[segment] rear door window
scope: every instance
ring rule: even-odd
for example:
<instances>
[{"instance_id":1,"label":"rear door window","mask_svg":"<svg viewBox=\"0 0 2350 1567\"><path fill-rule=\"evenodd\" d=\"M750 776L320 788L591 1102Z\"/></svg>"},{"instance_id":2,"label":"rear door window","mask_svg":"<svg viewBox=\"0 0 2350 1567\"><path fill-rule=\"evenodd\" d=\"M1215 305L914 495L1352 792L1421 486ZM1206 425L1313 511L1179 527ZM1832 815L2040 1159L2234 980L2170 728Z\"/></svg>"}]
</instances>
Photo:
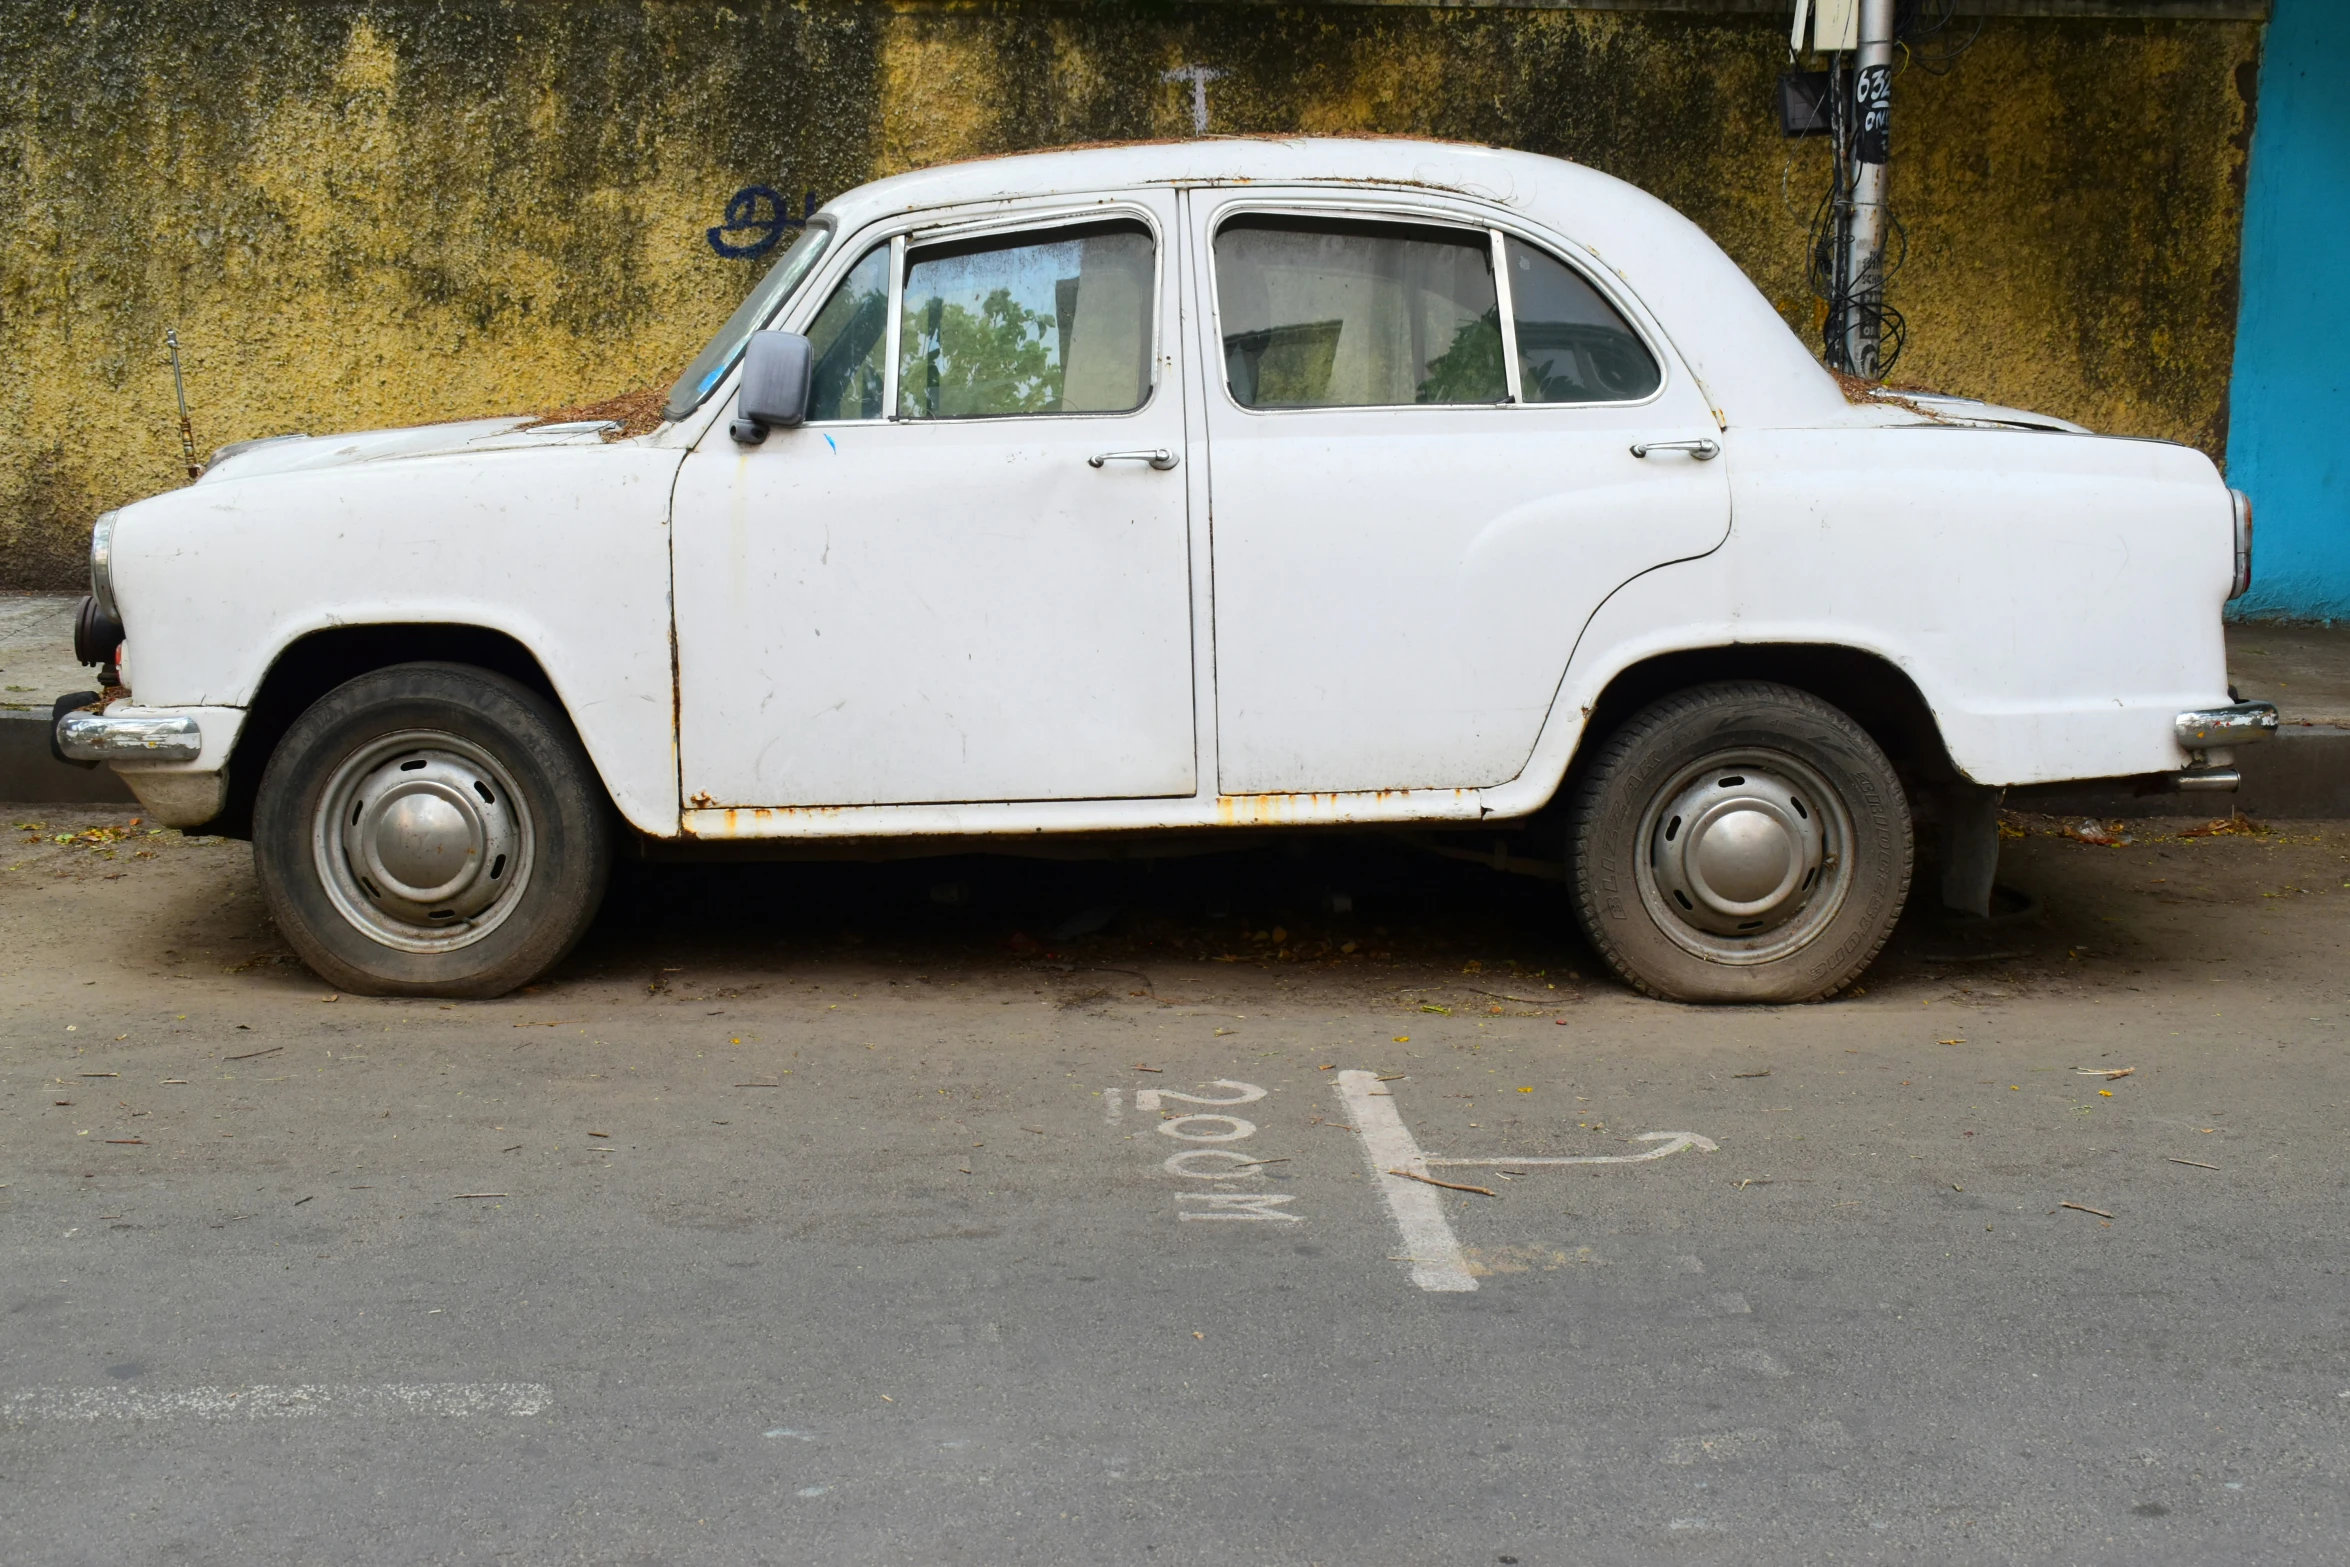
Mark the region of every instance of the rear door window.
<instances>
[{"instance_id":1,"label":"rear door window","mask_svg":"<svg viewBox=\"0 0 2350 1567\"><path fill-rule=\"evenodd\" d=\"M1486 231L1380 221L1246 214L1222 225L1215 238L1217 294L1228 386L1241 407L1265 409L1500 403L1509 398L1490 239Z\"/></svg>"},{"instance_id":2,"label":"rear door window","mask_svg":"<svg viewBox=\"0 0 2350 1567\"><path fill-rule=\"evenodd\" d=\"M1505 238L1523 400L1528 402L1585 403L1640 400L1655 392L1663 380L1656 360L1618 312L1581 275L1547 253L1511 235Z\"/></svg>"}]
</instances>

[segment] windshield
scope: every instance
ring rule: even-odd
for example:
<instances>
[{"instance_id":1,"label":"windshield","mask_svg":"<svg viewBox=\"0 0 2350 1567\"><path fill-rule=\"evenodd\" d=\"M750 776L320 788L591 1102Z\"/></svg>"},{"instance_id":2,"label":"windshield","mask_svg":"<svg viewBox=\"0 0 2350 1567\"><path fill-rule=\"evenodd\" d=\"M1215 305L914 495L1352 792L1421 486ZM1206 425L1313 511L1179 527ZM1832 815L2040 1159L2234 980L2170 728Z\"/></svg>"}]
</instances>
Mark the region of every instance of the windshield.
<instances>
[{"instance_id":1,"label":"windshield","mask_svg":"<svg viewBox=\"0 0 2350 1567\"><path fill-rule=\"evenodd\" d=\"M759 329L810 270L833 235L828 219L811 219L804 231L737 308L702 352L689 364L668 393L664 416L672 422L691 414L730 371L752 333Z\"/></svg>"}]
</instances>

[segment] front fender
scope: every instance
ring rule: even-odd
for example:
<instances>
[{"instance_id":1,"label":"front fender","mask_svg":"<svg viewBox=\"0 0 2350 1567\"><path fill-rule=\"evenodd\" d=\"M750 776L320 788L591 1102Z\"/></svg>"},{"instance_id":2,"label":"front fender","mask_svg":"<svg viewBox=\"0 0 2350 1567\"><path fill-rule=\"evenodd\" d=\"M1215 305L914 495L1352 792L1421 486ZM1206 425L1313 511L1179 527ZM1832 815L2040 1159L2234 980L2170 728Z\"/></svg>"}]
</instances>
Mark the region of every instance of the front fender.
<instances>
[{"instance_id":1,"label":"front fender","mask_svg":"<svg viewBox=\"0 0 2350 1567\"><path fill-rule=\"evenodd\" d=\"M668 500L679 453L634 443L411 458L208 483L125 508L115 524L113 582L126 629L125 673L142 707L249 709L273 666L301 639L325 628L372 624L480 627L512 637L536 657L623 816L642 831L670 836L678 831L670 627Z\"/></svg>"}]
</instances>

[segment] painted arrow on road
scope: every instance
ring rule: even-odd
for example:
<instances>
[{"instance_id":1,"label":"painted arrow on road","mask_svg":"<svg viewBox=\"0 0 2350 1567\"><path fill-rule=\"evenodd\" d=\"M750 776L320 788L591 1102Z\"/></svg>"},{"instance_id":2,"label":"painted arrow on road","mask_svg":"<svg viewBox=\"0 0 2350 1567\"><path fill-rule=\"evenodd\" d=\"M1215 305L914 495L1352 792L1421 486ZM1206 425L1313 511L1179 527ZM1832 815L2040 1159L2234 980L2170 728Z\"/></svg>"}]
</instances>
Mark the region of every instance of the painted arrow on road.
<instances>
[{"instance_id":1,"label":"painted arrow on road","mask_svg":"<svg viewBox=\"0 0 2350 1567\"><path fill-rule=\"evenodd\" d=\"M1446 1183L1422 1183L1430 1167L1562 1165L1646 1162L1692 1147L1707 1152L1718 1150L1713 1140L1691 1132L1644 1133L1639 1140L1660 1145L1638 1154L1545 1157L1528 1159L1446 1159L1425 1157L1398 1111L1394 1095L1372 1071L1351 1069L1338 1072L1335 1086L1397 1228L1416 1286L1431 1292L1474 1292L1479 1288L1435 1187Z\"/></svg>"},{"instance_id":2,"label":"painted arrow on road","mask_svg":"<svg viewBox=\"0 0 2350 1567\"><path fill-rule=\"evenodd\" d=\"M1702 1135L1688 1132L1653 1132L1639 1135L1638 1141L1659 1143L1663 1145L1637 1154L1568 1156L1517 1158L1451 1158L1428 1156L1421 1161L1428 1166L1451 1166L1512 1167L1629 1163L1655 1160L1691 1148L1704 1152L1718 1151L1718 1145Z\"/></svg>"}]
</instances>

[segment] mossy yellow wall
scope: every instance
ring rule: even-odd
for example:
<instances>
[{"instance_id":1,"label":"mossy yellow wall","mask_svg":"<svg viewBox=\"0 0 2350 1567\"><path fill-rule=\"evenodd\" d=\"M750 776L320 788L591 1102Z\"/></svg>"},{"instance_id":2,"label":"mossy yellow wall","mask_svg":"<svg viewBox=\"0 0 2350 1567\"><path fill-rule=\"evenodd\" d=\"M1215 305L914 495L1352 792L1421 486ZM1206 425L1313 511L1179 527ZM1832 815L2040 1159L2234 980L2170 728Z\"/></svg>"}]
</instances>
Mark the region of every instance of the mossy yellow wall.
<instances>
[{"instance_id":1,"label":"mossy yellow wall","mask_svg":"<svg viewBox=\"0 0 2350 1567\"><path fill-rule=\"evenodd\" d=\"M181 480L163 330L180 328L200 448L288 429L327 431L577 403L668 378L734 304L758 267L717 257L703 236L746 184L829 194L876 175L947 159L1074 141L1188 134L1191 90L1163 73L1193 63L1226 72L1209 90L1215 132L1369 131L1480 140L1571 157L1629 178L1672 202L1711 231L1809 338L1815 315L1801 272L1806 221L1826 174L1822 143L1780 139L1771 107L1784 24L1769 16L1607 11L1162 4L883 5L699 0L508 0L502 4L204 0L149 4L0 1L0 586L72 585L96 511ZM1894 193L1911 245L1892 297L1911 320L1911 348L1893 378L2035 406L2106 429L2222 445L2249 80L2260 38L2250 23L1992 20L1954 72L1897 82Z\"/></svg>"}]
</instances>

